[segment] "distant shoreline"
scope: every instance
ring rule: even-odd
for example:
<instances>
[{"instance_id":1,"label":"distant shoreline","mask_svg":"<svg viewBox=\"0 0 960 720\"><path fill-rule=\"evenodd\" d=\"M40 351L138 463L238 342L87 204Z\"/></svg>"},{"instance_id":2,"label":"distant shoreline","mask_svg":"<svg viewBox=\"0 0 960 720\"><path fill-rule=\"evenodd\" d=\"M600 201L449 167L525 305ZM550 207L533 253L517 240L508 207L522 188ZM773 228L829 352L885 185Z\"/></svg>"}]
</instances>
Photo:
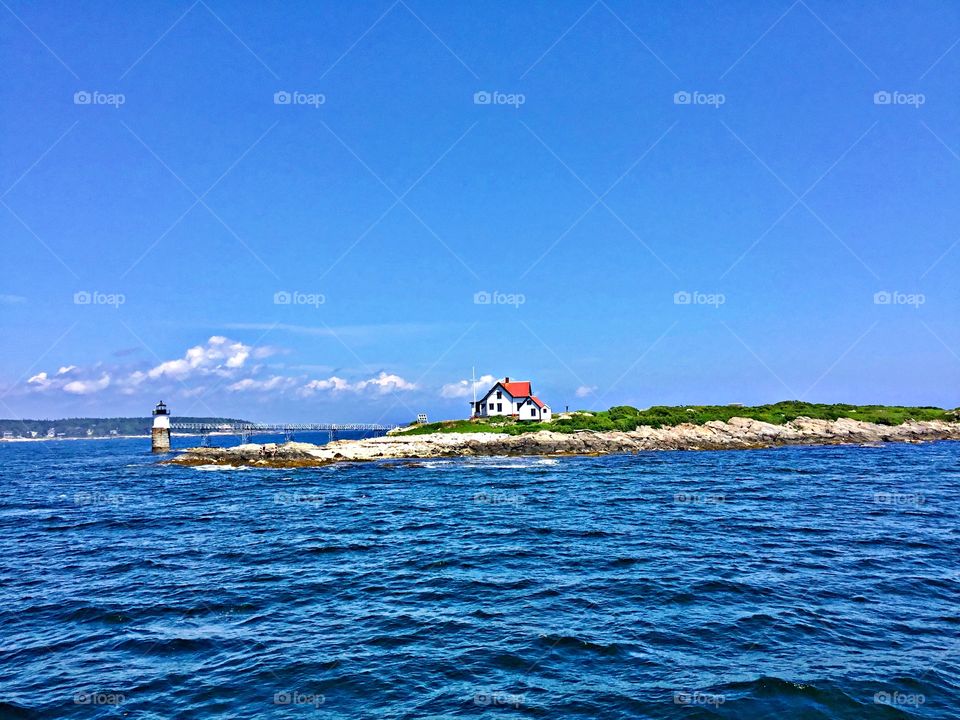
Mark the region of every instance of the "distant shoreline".
<instances>
[{"instance_id":1,"label":"distant shoreline","mask_svg":"<svg viewBox=\"0 0 960 720\"><path fill-rule=\"evenodd\" d=\"M150 435L117 435L113 436L95 436L85 437L81 436L67 437L47 437L25 438L21 437L11 438L0 438L0 442L8 442L15 443L24 442L28 443L35 442L40 442L92 440L137 439L135 438L148 439Z\"/></svg>"},{"instance_id":2,"label":"distant shoreline","mask_svg":"<svg viewBox=\"0 0 960 720\"><path fill-rule=\"evenodd\" d=\"M113 416L109 417L18 418L0 418L0 441L27 442L58 440L89 440L151 438L152 420L147 417L125 417ZM247 421L224 417L180 416L176 421L206 428L216 428L224 424L248 424ZM188 431L176 431L177 435L192 436L199 433ZM9 437L2 437L9 432Z\"/></svg>"},{"instance_id":3,"label":"distant shoreline","mask_svg":"<svg viewBox=\"0 0 960 720\"><path fill-rule=\"evenodd\" d=\"M38 442L90 440L142 439L151 439L151 434L140 434L138 435L122 435L98 436L46 437L26 438L22 437L8 438L4 438L0 437L0 442ZM171 437L202 437L203 433L171 433ZM206 434L210 436L227 436L236 435L236 433L224 432L212 432Z\"/></svg>"}]
</instances>

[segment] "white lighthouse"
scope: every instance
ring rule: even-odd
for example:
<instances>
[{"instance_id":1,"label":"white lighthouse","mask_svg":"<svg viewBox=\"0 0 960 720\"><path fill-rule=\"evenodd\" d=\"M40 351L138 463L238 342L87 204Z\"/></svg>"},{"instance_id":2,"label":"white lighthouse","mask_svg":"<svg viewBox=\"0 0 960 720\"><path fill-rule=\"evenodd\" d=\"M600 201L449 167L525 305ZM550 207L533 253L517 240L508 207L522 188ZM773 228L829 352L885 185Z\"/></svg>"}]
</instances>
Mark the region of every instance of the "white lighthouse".
<instances>
[{"instance_id":1,"label":"white lighthouse","mask_svg":"<svg viewBox=\"0 0 960 720\"><path fill-rule=\"evenodd\" d=\"M169 412L164 402L160 401L156 406L152 413L154 417L152 432L152 451L155 453L170 452L170 419Z\"/></svg>"}]
</instances>

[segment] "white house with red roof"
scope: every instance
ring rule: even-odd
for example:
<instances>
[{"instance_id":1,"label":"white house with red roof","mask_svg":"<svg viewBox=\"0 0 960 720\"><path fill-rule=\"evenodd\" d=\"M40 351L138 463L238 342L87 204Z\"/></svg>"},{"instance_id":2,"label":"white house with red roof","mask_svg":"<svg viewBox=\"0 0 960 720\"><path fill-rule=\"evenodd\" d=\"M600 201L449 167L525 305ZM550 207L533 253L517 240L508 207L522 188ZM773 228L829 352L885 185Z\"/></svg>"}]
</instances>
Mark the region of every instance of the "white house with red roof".
<instances>
[{"instance_id":1,"label":"white house with red roof","mask_svg":"<svg viewBox=\"0 0 960 720\"><path fill-rule=\"evenodd\" d=\"M507 376L502 381L498 381L482 398L477 400L472 408L474 417L511 416L523 421L547 422L551 420L551 408L532 393L531 383L527 381L513 381Z\"/></svg>"}]
</instances>

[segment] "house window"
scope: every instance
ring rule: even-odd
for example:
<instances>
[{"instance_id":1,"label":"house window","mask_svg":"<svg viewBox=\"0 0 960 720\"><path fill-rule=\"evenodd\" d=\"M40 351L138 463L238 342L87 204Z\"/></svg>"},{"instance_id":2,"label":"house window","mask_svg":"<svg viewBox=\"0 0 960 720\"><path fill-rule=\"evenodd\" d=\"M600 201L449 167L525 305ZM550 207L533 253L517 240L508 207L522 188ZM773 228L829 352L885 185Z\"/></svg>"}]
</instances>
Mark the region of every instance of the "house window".
<instances>
[{"instance_id":1,"label":"house window","mask_svg":"<svg viewBox=\"0 0 960 720\"><path fill-rule=\"evenodd\" d=\"M494 406L491 402L488 406L488 411L492 411L491 412L494 410Z\"/></svg>"},{"instance_id":2,"label":"house window","mask_svg":"<svg viewBox=\"0 0 960 720\"><path fill-rule=\"evenodd\" d=\"M497 403L497 411L502 411L502 403Z\"/></svg>"},{"instance_id":3,"label":"house window","mask_svg":"<svg viewBox=\"0 0 960 720\"><path fill-rule=\"evenodd\" d=\"M531 417L535 417L536 415L536 411L535 409L531 409Z\"/></svg>"},{"instance_id":4,"label":"house window","mask_svg":"<svg viewBox=\"0 0 960 720\"><path fill-rule=\"evenodd\" d=\"M502 399L502 391L497 391L496 397L498 398L496 399Z\"/></svg>"}]
</instances>

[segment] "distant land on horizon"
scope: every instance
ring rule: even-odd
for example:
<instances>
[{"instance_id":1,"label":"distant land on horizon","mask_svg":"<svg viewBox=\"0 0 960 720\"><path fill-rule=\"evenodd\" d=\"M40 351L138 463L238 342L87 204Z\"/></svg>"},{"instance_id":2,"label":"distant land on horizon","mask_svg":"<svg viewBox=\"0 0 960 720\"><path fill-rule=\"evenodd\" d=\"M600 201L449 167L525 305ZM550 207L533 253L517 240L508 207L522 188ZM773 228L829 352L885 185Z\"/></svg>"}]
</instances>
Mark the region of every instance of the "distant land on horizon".
<instances>
[{"instance_id":1,"label":"distant land on horizon","mask_svg":"<svg viewBox=\"0 0 960 720\"><path fill-rule=\"evenodd\" d=\"M37 439L61 437L65 438L122 436L129 435L150 435L153 417L115 417L113 418L69 418L52 420L46 419L0 419L0 438L6 439L29 438ZM197 417L177 416L177 422L221 424L222 423L245 423L250 421L223 417Z\"/></svg>"}]
</instances>

